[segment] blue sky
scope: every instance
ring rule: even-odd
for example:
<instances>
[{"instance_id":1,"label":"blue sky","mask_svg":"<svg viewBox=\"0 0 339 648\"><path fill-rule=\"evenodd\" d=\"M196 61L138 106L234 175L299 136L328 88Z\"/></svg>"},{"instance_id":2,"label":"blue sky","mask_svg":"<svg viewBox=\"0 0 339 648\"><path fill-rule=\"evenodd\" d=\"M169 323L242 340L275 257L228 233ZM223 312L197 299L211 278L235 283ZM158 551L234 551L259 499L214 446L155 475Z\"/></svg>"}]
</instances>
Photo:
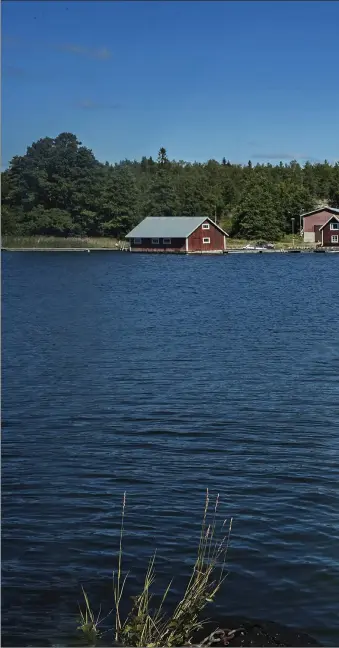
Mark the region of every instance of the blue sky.
<instances>
[{"instance_id":1,"label":"blue sky","mask_svg":"<svg viewBox=\"0 0 339 648\"><path fill-rule=\"evenodd\" d=\"M156 157L159 148L164 145L170 158L190 161L227 158L238 163L302 159L334 161L339 158L339 2L318 1L245 2L182 1L70 2L66 0L25 2L6 1L2 5L2 33L3 43L2 66L2 163L5 167L14 154L24 154L27 146L41 137L54 136L63 131L73 132L102 161L114 162L124 158L139 159L144 155Z\"/></svg>"}]
</instances>

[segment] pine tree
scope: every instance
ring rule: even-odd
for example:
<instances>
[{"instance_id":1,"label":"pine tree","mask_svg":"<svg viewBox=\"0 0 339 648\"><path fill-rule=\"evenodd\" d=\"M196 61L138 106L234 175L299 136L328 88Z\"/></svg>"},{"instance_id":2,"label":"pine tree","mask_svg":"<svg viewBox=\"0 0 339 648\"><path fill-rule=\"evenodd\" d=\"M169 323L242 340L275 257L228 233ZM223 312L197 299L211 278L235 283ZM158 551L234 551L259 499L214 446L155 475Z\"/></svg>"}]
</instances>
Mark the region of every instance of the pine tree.
<instances>
[{"instance_id":1,"label":"pine tree","mask_svg":"<svg viewBox=\"0 0 339 648\"><path fill-rule=\"evenodd\" d=\"M170 168L170 164L167 157L166 149L162 148L159 151L157 165L157 169L150 186L148 194L148 199L146 203L147 216L174 216L177 214L178 206L178 198L176 194Z\"/></svg>"}]
</instances>

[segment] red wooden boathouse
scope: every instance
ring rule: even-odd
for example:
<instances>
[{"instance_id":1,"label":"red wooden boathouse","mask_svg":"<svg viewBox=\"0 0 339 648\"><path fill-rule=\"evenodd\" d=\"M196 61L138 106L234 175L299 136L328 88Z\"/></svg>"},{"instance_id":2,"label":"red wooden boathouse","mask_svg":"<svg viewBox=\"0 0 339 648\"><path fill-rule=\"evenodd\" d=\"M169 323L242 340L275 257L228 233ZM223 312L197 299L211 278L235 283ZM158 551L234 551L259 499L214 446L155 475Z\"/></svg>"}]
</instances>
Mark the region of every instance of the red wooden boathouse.
<instances>
[{"instance_id":1,"label":"red wooden boathouse","mask_svg":"<svg viewBox=\"0 0 339 648\"><path fill-rule=\"evenodd\" d=\"M135 252L202 253L223 253L226 249L226 239L228 235L223 229L208 217L177 217L147 217L125 236L130 244L130 250Z\"/></svg>"}]
</instances>

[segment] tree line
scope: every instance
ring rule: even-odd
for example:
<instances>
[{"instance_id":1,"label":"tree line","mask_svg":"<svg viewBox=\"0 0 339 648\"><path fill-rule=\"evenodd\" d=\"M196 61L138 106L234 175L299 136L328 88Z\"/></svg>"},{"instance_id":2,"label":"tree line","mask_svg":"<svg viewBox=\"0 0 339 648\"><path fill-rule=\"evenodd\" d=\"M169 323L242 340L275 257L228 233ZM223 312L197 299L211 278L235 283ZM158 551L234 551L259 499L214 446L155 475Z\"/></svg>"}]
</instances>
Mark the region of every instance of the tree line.
<instances>
[{"instance_id":1,"label":"tree line","mask_svg":"<svg viewBox=\"0 0 339 648\"><path fill-rule=\"evenodd\" d=\"M286 164L233 164L224 157L221 162L212 159L203 164L169 160L165 148L161 148L156 161L151 157L144 157L139 161L126 159L115 164L98 162L91 150L86 147L71 133L62 133L55 138L45 137L32 144L24 156L14 156L8 168L2 174L2 232L6 235L103 236L122 237L146 216L208 216L220 223L231 236L253 239L276 240L291 232L291 221L295 218L295 231L298 231L300 214L324 203L339 208L339 163L305 163L302 167L296 160Z\"/></svg>"}]
</instances>

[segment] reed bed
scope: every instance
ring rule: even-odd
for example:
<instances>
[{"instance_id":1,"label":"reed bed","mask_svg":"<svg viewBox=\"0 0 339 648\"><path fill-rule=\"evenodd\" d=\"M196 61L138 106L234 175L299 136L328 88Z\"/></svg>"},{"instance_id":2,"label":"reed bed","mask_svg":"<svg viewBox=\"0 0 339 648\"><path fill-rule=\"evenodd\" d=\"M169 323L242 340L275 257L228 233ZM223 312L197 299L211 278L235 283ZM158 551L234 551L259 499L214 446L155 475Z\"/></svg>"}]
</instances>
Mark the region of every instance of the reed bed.
<instances>
[{"instance_id":1,"label":"reed bed","mask_svg":"<svg viewBox=\"0 0 339 648\"><path fill-rule=\"evenodd\" d=\"M51 248L101 248L114 249L123 245L127 246L126 241L119 241L118 239L106 237L86 237L82 238L78 237L66 237L38 236L17 237L13 236L2 236L2 248L34 248L38 249Z\"/></svg>"}]
</instances>

